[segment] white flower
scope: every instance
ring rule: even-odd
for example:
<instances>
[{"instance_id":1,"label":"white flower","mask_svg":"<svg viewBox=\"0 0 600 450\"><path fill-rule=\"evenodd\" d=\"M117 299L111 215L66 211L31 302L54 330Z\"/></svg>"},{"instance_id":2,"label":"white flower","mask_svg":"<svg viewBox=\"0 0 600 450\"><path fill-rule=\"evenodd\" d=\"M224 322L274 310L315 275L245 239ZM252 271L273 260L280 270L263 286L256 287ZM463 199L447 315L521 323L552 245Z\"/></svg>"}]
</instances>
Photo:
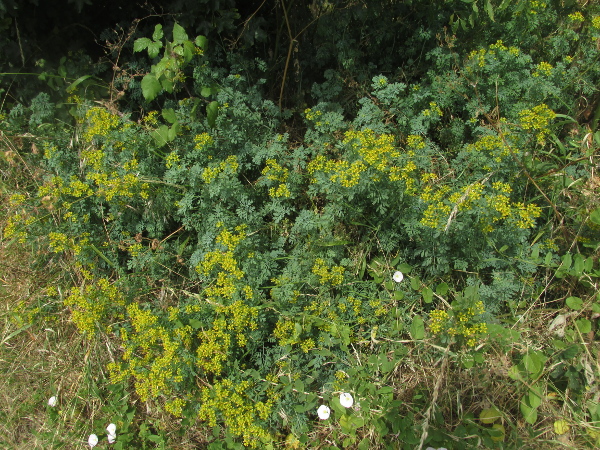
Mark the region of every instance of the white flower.
<instances>
[{"instance_id":1,"label":"white flower","mask_svg":"<svg viewBox=\"0 0 600 450\"><path fill-rule=\"evenodd\" d=\"M108 434L108 441L110 445L116 441L116 425L113 423L112 423L108 425L106 429Z\"/></svg>"},{"instance_id":2,"label":"white flower","mask_svg":"<svg viewBox=\"0 0 600 450\"><path fill-rule=\"evenodd\" d=\"M325 420L329 418L330 416L330 409L329 407L325 405L321 405L317 410L318 417L322 420Z\"/></svg>"},{"instance_id":3,"label":"white flower","mask_svg":"<svg viewBox=\"0 0 600 450\"><path fill-rule=\"evenodd\" d=\"M392 277L395 282L399 283L403 281L404 277L403 273L399 271L396 271L393 275L393 277Z\"/></svg>"},{"instance_id":4,"label":"white flower","mask_svg":"<svg viewBox=\"0 0 600 450\"><path fill-rule=\"evenodd\" d=\"M348 393L342 393L340 396L340 404L346 408L348 408L352 407L353 403L353 397Z\"/></svg>"},{"instance_id":5,"label":"white flower","mask_svg":"<svg viewBox=\"0 0 600 450\"><path fill-rule=\"evenodd\" d=\"M98 441L98 438L96 434L91 434L88 439L88 443L91 448L92 448L97 445Z\"/></svg>"},{"instance_id":6,"label":"white flower","mask_svg":"<svg viewBox=\"0 0 600 450\"><path fill-rule=\"evenodd\" d=\"M56 396L52 396L48 401L48 406L53 407L54 407L58 404L58 400Z\"/></svg>"}]
</instances>

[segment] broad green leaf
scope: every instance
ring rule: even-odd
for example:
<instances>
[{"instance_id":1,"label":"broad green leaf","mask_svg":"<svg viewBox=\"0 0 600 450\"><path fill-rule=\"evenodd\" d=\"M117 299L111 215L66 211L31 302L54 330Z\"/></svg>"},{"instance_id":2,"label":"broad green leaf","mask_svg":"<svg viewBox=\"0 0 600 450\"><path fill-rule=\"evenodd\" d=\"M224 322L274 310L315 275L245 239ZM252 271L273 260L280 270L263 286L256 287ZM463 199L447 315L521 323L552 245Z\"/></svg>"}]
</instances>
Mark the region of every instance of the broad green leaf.
<instances>
[{"instance_id":1,"label":"broad green leaf","mask_svg":"<svg viewBox=\"0 0 600 450\"><path fill-rule=\"evenodd\" d=\"M594 264L594 260L593 257L589 257L585 260L584 267L584 271L587 272L591 272L593 269Z\"/></svg>"},{"instance_id":2,"label":"broad green leaf","mask_svg":"<svg viewBox=\"0 0 600 450\"><path fill-rule=\"evenodd\" d=\"M167 108L162 110L162 117L170 123L173 124L177 122L177 117L175 111L171 108Z\"/></svg>"},{"instance_id":3,"label":"broad green leaf","mask_svg":"<svg viewBox=\"0 0 600 450\"><path fill-rule=\"evenodd\" d=\"M364 418L358 416L353 414L345 414L341 417L339 422L343 432L348 433L346 434L354 433L356 430L364 425Z\"/></svg>"},{"instance_id":4,"label":"broad green leaf","mask_svg":"<svg viewBox=\"0 0 600 450\"><path fill-rule=\"evenodd\" d=\"M170 142L174 140L178 134L181 129L181 127L180 123L176 122L173 126L169 128L168 135L168 141Z\"/></svg>"},{"instance_id":5,"label":"broad green leaf","mask_svg":"<svg viewBox=\"0 0 600 450\"><path fill-rule=\"evenodd\" d=\"M491 3L491 0L487 0L486 2L485 9L491 21L494 22L494 14L493 7Z\"/></svg>"},{"instance_id":6,"label":"broad green leaf","mask_svg":"<svg viewBox=\"0 0 600 450\"><path fill-rule=\"evenodd\" d=\"M529 374L532 379L536 378L541 372L543 368L546 358L543 354L535 351L529 351L523 358L523 364L526 370Z\"/></svg>"},{"instance_id":7,"label":"broad green leaf","mask_svg":"<svg viewBox=\"0 0 600 450\"><path fill-rule=\"evenodd\" d=\"M145 75L141 83L142 93L144 97L147 101L153 101L160 92L162 88L160 83L152 73L148 73L150 74Z\"/></svg>"},{"instance_id":8,"label":"broad green leaf","mask_svg":"<svg viewBox=\"0 0 600 450\"><path fill-rule=\"evenodd\" d=\"M158 146L162 147L162 146L166 145L167 142L169 142L169 128L165 125L161 125L158 129L154 130L151 134L152 136L155 140Z\"/></svg>"},{"instance_id":9,"label":"broad green leaf","mask_svg":"<svg viewBox=\"0 0 600 450\"><path fill-rule=\"evenodd\" d=\"M214 128L216 123L216 120L218 115L219 103L216 101L212 101L214 102L209 103L206 108L207 118L208 125L212 128Z\"/></svg>"},{"instance_id":10,"label":"broad green leaf","mask_svg":"<svg viewBox=\"0 0 600 450\"><path fill-rule=\"evenodd\" d=\"M583 273L585 261L582 255L578 253L578 254L575 255L573 265L573 269L572 274L577 277L580 277Z\"/></svg>"},{"instance_id":11,"label":"broad green leaf","mask_svg":"<svg viewBox=\"0 0 600 450\"><path fill-rule=\"evenodd\" d=\"M596 208L590 215L590 221L597 225L600 225L600 208Z\"/></svg>"},{"instance_id":12,"label":"broad green leaf","mask_svg":"<svg viewBox=\"0 0 600 450\"><path fill-rule=\"evenodd\" d=\"M582 318L575 321L577 327L580 333L585 334L589 333L592 330L591 321L585 318Z\"/></svg>"},{"instance_id":13,"label":"broad green leaf","mask_svg":"<svg viewBox=\"0 0 600 450\"><path fill-rule=\"evenodd\" d=\"M508 376L512 379L516 381L524 381L521 371L517 365L512 365L508 372Z\"/></svg>"},{"instance_id":14,"label":"broad green leaf","mask_svg":"<svg viewBox=\"0 0 600 450\"><path fill-rule=\"evenodd\" d=\"M163 31L162 26L161 24L157 24L155 27L152 37L152 38L154 41L158 41L162 39L164 35Z\"/></svg>"},{"instance_id":15,"label":"broad green leaf","mask_svg":"<svg viewBox=\"0 0 600 450\"><path fill-rule=\"evenodd\" d=\"M573 296L566 298L565 302L569 308L570 308L574 310L579 310L582 308L583 302L581 298Z\"/></svg>"},{"instance_id":16,"label":"broad green leaf","mask_svg":"<svg viewBox=\"0 0 600 450\"><path fill-rule=\"evenodd\" d=\"M173 92L174 83L171 79L163 77L161 77L160 80L162 87L166 92L171 93Z\"/></svg>"},{"instance_id":17,"label":"broad green leaf","mask_svg":"<svg viewBox=\"0 0 600 450\"><path fill-rule=\"evenodd\" d=\"M420 340L424 338L425 335L424 322L420 315L415 315L412 321L410 331L411 337L415 340Z\"/></svg>"},{"instance_id":18,"label":"broad green leaf","mask_svg":"<svg viewBox=\"0 0 600 450\"><path fill-rule=\"evenodd\" d=\"M429 287L425 287L422 291L422 295L424 302L428 304L432 302L433 300L433 290Z\"/></svg>"},{"instance_id":19,"label":"broad green leaf","mask_svg":"<svg viewBox=\"0 0 600 450\"><path fill-rule=\"evenodd\" d=\"M201 47L199 48L205 49L207 44L208 40L205 36L200 35L196 37L195 42L196 46Z\"/></svg>"},{"instance_id":20,"label":"broad green leaf","mask_svg":"<svg viewBox=\"0 0 600 450\"><path fill-rule=\"evenodd\" d=\"M196 329L200 329L202 326L202 322L196 319L191 319L189 320L189 324L192 328Z\"/></svg>"},{"instance_id":21,"label":"broad green leaf","mask_svg":"<svg viewBox=\"0 0 600 450\"><path fill-rule=\"evenodd\" d=\"M147 48L148 50L148 54L150 58L154 58L158 56L159 52L162 47L162 42L158 41L160 42L153 42L149 43Z\"/></svg>"},{"instance_id":22,"label":"broad green leaf","mask_svg":"<svg viewBox=\"0 0 600 450\"><path fill-rule=\"evenodd\" d=\"M532 389L529 390L528 397L529 402L527 403L533 408L537 408L541 405L542 401L541 394L538 387L533 387L532 385Z\"/></svg>"},{"instance_id":23,"label":"broad green leaf","mask_svg":"<svg viewBox=\"0 0 600 450\"><path fill-rule=\"evenodd\" d=\"M202 86L201 92L200 92L203 97L207 97L211 96L213 92L211 88L212 87L205 86L203 88Z\"/></svg>"},{"instance_id":24,"label":"broad green leaf","mask_svg":"<svg viewBox=\"0 0 600 450\"><path fill-rule=\"evenodd\" d=\"M449 288L448 284L445 282L441 282L443 283L438 284L435 291L436 291L437 294L441 296L445 296L448 292Z\"/></svg>"},{"instance_id":25,"label":"broad green leaf","mask_svg":"<svg viewBox=\"0 0 600 450\"><path fill-rule=\"evenodd\" d=\"M195 47L193 43L189 41L185 41L183 44L183 50L184 61L187 65L192 59L195 53Z\"/></svg>"},{"instance_id":26,"label":"broad green leaf","mask_svg":"<svg viewBox=\"0 0 600 450\"><path fill-rule=\"evenodd\" d=\"M497 408L493 407L492 408L488 408L484 409L480 412L479 417L480 421L485 424L491 424L500 419L501 415Z\"/></svg>"},{"instance_id":27,"label":"broad green leaf","mask_svg":"<svg viewBox=\"0 0 600 450\"><path fill-rule=\"evenodd\" d=\"M491 433L490 431L492 441L496 442L500 442L504 441L506 432L505 433L505 428L502 424L498 423L492 426Z\"/></svg>"},{"instance_id":28,"label":"broad green leaf","mask_svg":"<svg viewBox=\"0 0 600 450\"><path fill-rule=\"evenodd\" d=\"M134 52L139 52L145 50L152 41L150 39L143 37L145 38L140 38L135 40L134 43Z\"/></svg>"},{"instance_id":29,"label":"broad green leaf","mask_svg":"<svg viewBox=\"0 0 600 450\"><path fill-rule=\"evenodd\" d=\"M419 290L419 289L421 285L420 278L417 276L415 276L411 278L410 283L412 289L416 291Z\"/></svg>"},{"instance_id":30,"label":"broad green leaf","mask_svg":"<svg viewBox=\"0 0 600 450\"><path fill-rule=\"evenodd\" d=\"M188 36L184 29L179 24L175 23L173 29L173 42L177 44L180 44L187 40L188 40Z\"/></svg>"},{"instance_id":31,"label":"broad green leaf","mask_svg":"<svg viewBox=\"0 0 600 450\"><path fill-rule=\"evenodd\" d=\"M407 274L411 272L412 268L412 266L406 263L403 263L397 266L397 270L401 271L402 273Z\"/></svg>"},{"instance_id":32,"label":"broad green leaf","mask_svg":"<svg viewBox=\"0 0 600 450\"><path fill-rule=\"evenodd\" d=\"M537 418L537 408L534 408L529 405L526 397L523 397L520 402L520 410L524 417L525 421L532 425L536 422Z\"/></svg>"},{"instance_id":33,"label":"broad green leaf","mask_svg":"<svg viewBox=\"0 0 600 450\"><path fill-rule=\"evenodd\" d=\"M570 269L572 262L572 256L570 253L566 253L561 259L562 259L562 264L561 268L566 271Z\"/></svg>"},{"instance_id":34,"label":"broad green leaf","mask_svg":"<svg viewBox=\"0 0 600 450\"><path fill-rule=\"evenodd\" d=\"M563 419L555 421L553 425L555 433L558 435L562 435L567 433L570 429L570 427L567 421Z\"/></svg>"}]
</instances>

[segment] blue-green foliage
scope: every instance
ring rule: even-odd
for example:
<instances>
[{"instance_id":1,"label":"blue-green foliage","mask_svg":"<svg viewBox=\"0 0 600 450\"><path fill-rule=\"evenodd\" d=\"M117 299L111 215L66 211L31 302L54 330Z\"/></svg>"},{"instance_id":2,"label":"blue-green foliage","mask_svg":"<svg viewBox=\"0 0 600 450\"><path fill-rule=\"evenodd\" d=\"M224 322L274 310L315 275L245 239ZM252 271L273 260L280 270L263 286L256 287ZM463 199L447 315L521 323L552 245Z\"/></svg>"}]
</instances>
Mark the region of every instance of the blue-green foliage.
<instances>
[{"instance_id":1,"label":"blue-green foliage","mask_svg":"<svg viewBox=\"0 0 600 450\"><path fill-rule=\"evenodd\" d=\"M589 16L580 42L557 6L520 1L494 15L475 17L487 24L478 39L435 37L455 2L433 12L411 10L419 24L402 47L416 76L403 78L388 50L396 48L391 24L368 36L389 54L371 65L357 35L326 40L306 67L323 69L323 80L310 88L315 104L287 111L267 96L267 63L233 54L221 65L199 52L185 56L186 70L148 97L137 80L129 84L125 114L113 102L102 108L81 96L73 97L75 125L55 130L43 145L46 181L27 206L30 216L19 215L5 233L23 237L14 230L17 223L33 238L46 239L51 252L71 254L83 286L65 299L79 328L86 333L109 329L123 342L124 359L110 368L115 380L132 380L141 400L155 399L176 416L199 417L211 426L222 423L249 447L269 443L279 428L309 434L317 405L332 401L338 392L353 391L365 412L334 411L345 435L352 437L367 421L376 431L375 443L396 439L404 446L418 443L420 426L410 419L401 431L400 405L388 380L407 348L389 343L407 339L416 314L427 314L441 300L461 298L461 291L477 291L490 318L534 297L540 250L548 253L546 266L556 262L557 243L550 224L557 210L549 176L538 165L548 161L570 167L564 173L585 183L590 171L585 159L567 156L568 137L555 123L558 117L577 116L575 95L597 95L598 27ZM349 8L323 18L316 35L357 26L368 27L381 20L390 4L401 10L406 2L383 2L364 10ZM49 96L41 92L28 107L14 107L6 119L12 128L40 132L52 122L54 107ZM546 28L549 19L560 29L542 50L529 50ZM361 94L353 103L342 97L354 69ZM402 283L391 280L399 269L406 273ZM233 391L246 382L251 387L242 395ZM136 103L148 108L141 114L132 112ZM98 307L83 292L104 300ZM120 296L108 289L108 284L122 287ZM216 417L203 410L203 405L213 405ZM128 70L146 67L134 60ZM515 30L514 38L504 38L505 30ZM590 241L598 230L588 224ZM443 438L432 431L431 443Z\"/></svg>"}]
</instances>

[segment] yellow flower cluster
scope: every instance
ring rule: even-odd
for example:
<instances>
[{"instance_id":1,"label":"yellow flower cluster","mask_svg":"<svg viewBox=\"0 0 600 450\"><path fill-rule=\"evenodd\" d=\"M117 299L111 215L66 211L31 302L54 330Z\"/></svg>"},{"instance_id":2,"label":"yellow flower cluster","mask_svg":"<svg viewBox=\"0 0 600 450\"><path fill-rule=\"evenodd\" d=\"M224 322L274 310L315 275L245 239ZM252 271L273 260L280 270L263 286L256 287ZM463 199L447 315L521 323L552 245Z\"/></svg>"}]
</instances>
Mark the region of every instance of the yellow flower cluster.
<instances>
[{"instance_id":1,"label":"yellow flower cluster","mask_svg":"<svg viewBox=\"0 0 600 450\"><path fill-rule=\"evenodd\" d=\"M546 62L540 62L536 67L536 69L532 75L534 77L538 77L542 75L546 76L550 76L552 74L553 66Z\"/></svg>"},{"instance_id":2,"label":"yellow flower cluster","mask_svg":"<svg viewBox=\"0 0 600 450\"><path fill-rule=\"evenodd\" d=\"M172 151L166 156L165 161L165 165L167 169L169 169L173 167L178 161L179 163L180 158L177 152L178 151Z\"/></svg>"},{"instance_id":3,"label":"yellow flower cluster","mask_svg":"<svg viewBox=\"0 0 600 450\"><path fill-rule=\"evenodd\" d=\"M258 315L258 308L249 306L239 300L227 306L219 305L215 310L220 314L218 318L214 320L211 329L199 332L198 337L202 340L196 351L197 357L196 364L206 373L220 375L224 369L223 364L227 361L229 353L233 344L232 338L234 335L238 346L243 347L247 344L247 340L246 333L257 329L256 319Z\"/></svg>"},{"instance_id":4,"label":"yellow flower cluster","mask_svg":"<svg viewBox=\"0 0 600 450\"><path fill-rule=\"evenodd\" d=\"M556 116L555 112L551 110L546 104L541 104L529 109L525 109L519 113L519 119L522 128L526 130L536 130L537 132L536 136L538 144L543 145L546 137L550 132L549 124Z\"/></svg>"},{"instance_id":5,"label":"yellow flower cluster","mask_svg":"<svg viewBox=\"0 0 600 450\"><path fill-rule=\"evenodd\" d=\"M479 139L475 143L467 145L467 151L472 152L482 152L486 153L498 163L502 162L503 158L510 155L514 151L501 135L486 135Z\"/></svg>"},{"instance_id":6,"label":"yellow flower cluster","mask_svg":"<svg viewBox=\"0 0 600 450\"><path fill-rule=\"evenodd\" d=\"M307 171L312 177L311 182L315 183L319 181L314 173L319 172L329 175L329 180L347 188L353 187L359 184L363 173L370 169L387 175L390 181L405 181L406 192L413 193L416 180L413 175L417 167L414 161L409 159L404 166L395 166L395 160L403 155L394 145L394 137L389 134L375 135L374 131L369 129L359 131L353 130L346 132L342 143L351 147L354 151L357 158L351 162L347 160L335 160L329 159L320 154L308 164ZM408 141L409 149L404 155L412 159L415 155L415 149L425 148L425 144L421 136L409 136ZM374 181L379 181L382 177L376 173L369 178Z\"/></svg>"},{"instance_id":7,"label":"yellow flower cluster","mask_svg":"<svg viewBox=\"0 0 600 450\"><path fill-rule=\"evenodd\" d=\"M290 197L291 194L286 183L290 171L278 164L276 160L272 159L267 159L265 168L261 171L262 175L266 177L267 180L279 183L278 187L269 187L269 195L276 198L281 197Z\"/></svg>"},{"instance_id":8,"label":"yellow flower cluster","mask_svg":"<svg viewBox=\"0 0 600 450\"><path fill-rule=\"evenodd\" d=\"M530 0L530 6L529 13L533 15L537 14L540 11L545 9L548 5L546 1L542 0Z\"/></svg>"},{"instance_id":9,"label":"yellow flower cluster","mask_svg":"<svg viewBox=\"0 0 600 450\"><path fill-rule=\"evenodd\" d=\"M333 285L338 285L342 283L344 279L344 274L345 268L342 266L334 266L329 269L325 262L322 258L317 258L312 268L312 272L320 277L320 284L330 283Z\"/></svg>"},{"instance_id":10,"label":"yellow flower cluster","mask_svg":"<svg viewBox=\"0 0 600 450\"><path fill-rule=\"evenodd\" d=\"M26 229L27 226L32 224L36 219L33 217L27 217L22 214L17 213L7 218L7 222L3 231L5 239L14 238L12 237L16 238L19 243L25 243L28 236Z\"/></svg>"},{"instance_id":11,"label":"yellow flower cluster","mask_svg":"<svg viewBox=\"0 0 600 450\"><path fill-rule=\"evenodd\" d=\"M95 148L91 146L81 151L81 161L84 166L90 166L96 171L100 171L101 169L105 154L101 149Z\"/></svg>"},{"instance_id":12,"label":"yellow flower cluster","mask_svg":"<svg viewBox=\"0 0 600 450\"><path fill-rule=\"evenodd\" d=\"M158 323L158 318L152 311L141 309L137 303L132 303L127 308L127 314L133 328L132 332L121 330L121 335L125 348L123 356L124 365L113 363L109 365L112 382L124 381L132 376L136 392L143 401L173 394L171 384L183 381L182 368L191 365L190 360L179 353L181 348L187 348L191 345L192 328L187 326L168 331ZM170 408L173 413L179 413L184 401L171 402Z\"/></svg>"},{"instance_id":13,"label":"yellow flower cluster","mask_svg":"<svg viewBox=\"0 0 600 450\"><path fill-rule=\"evenodd\" d=\"M106 136L110 131L118 126L119 122L119 116L109 113L106 109L99 107L93 107L88 110L85 115L85 119L87 122L87 126L83 133L83 139L88 142L98 136Z\"/></svg>"},{"instance_id":14,"label":"yellow flower cluster","mask_svg":"<svg viewBox=\"0 0 600 450\"><path fill-rule=\"evenodd\" d=\"M228 176L236 175L239 168L239 164L235 155L231 155L226 158L226 160L221 162L217 165L205 168L202 174L202 178L206 183L210 183L215 179L222 173Z\"/></svg>"},{"instance_id":15,"label":"yellow flower cluster","mask_svg":"<svg viewBox=\"0 0 600 450\"><path fill-rule=\"evenodd\" d=\"M109 174L105 172L92 172L87 175L87 178L95 183L100 188L96 191L95 196L102 197L109 201L116 197L134 198L138 193L142 198L148 198L148 191L149 187L147 183L142 183L140 179L136 174L129 172L124 175L114 171Z\"/></svg>"},{"instance_id":16,"label":"yellow flower cluster","mask_svg":"<svg viewBox=\"0 0 600 450\"><path fill-rule=\"evenodd\" d=\"M212 136L211 136L207 133L203 133L198 135L197 134L194 138L195 144L195 149L197 150L201 150L205 148L214 144L214 140Z\"/></svg>"},{"instance_id":17,"label":"yellow flower cluster","mask_svg":"<svg viewBox=\"0 0 600 450\"><path fill-rule=\"evenodd\" d=\"M534 204L525 205L522 203L516 203L515 205L519 218L516 224L519 228L525 229L533 227L535 223L533 219L540 217L541 213L541 208Z\"/></svg>"},{"instance_id":18,"label":"yellow flower cluster","mask_svg":"<svg viewBox=\"0 0 600 450\"><path fill-rule=\"evenodd\" d=\"M490 45L488 49L481 49L473 51L468 55L468 60L475 65L480 68L484 68L486 61L486 54L495 59L497 52L506 52L513 56L519 56L520 50L514 46L508 47L504 44L502 40L499 40L495 43ZM473 70L472 66L467 66L467 72L472 72Z\"/></svg>"},{"instance_id":19,"label":"yellow flower cluster","mask_svg":"<svg viewBox=\"0 0 600 450\"><path fill-rule=\"evenodd\" d=\"M294 322L280 317L274 329L273 334L278 341L278 345L282 347L293 343L293 339L296 327Z\"/></svg>"},{"instance_id":20,"label":"yellow flower cluster","mask_svg":"<svg viewBox=\"0 0 600 450\"><path fill-rule=\"evenodd\" d=\"M158 125L158 121L157 117L159 113L157 112L159 111L153 110L155 111L151 111L146 114L143 119L143 123L150 126L156 126Z\"/></svg>"},{"instance_id":21,"label":"yellow flower cluster","mask_svg":"<svg viewBox=\"0 0 600 450\"><path fill-rule=\"evenodd\" d=\"M335 172L330 178L331 181L340 183L344 187L350 188L357 185L360 180L361 173L365 171L366 167L362 161L358 160L350 164L346 161L341 161L337 162Z\"/></svg>"},{"instance_id":22,"label":"yellow flower cluster","mask_svg":"<svg viewBox=\"0 0 600 450\"><path fill-rule=\"evenodd\" d=\"M568 17L569 19L574 22L582 22L584 21L584 17L582 13L578 11L576 12L568 15Z\"/></svg>"},{"instance_id":23,"label":"yellow flower cluster","mask_svg":"<svg viewBox=\"0 0 600 450\"><path fill-rule=\"evenodd\" d=\"M72 320L78 328L80 332L85 333L90 337L95 334L95 322L101 322L107 313L125 305L125 299L119 291L117 287L112 284L105 278L101 278L93 284L88 285L83 288L72 287L70 295L65 300L65 305L71 307L71 314Z\"/></svg>"},{"instance_id":24,"label":"yellow flower cluster","mask_svg":"<svg viewBox=\"0 0 600 450\"><path fill-rule=\"evenodd\" d=\"M316 120L322 116L322 111L318 110L312 110L311 108L307 108L306 110L305 108L304 114L307 120L311 121L315 121Z\"/></svg>"},{"instance_id":25,"label":"yellow flower cluster","mask_svg":"<svg viewBox=\"0 0 600 450\"><path fill-rule=\"evenodd\" d=\"M265 401L257 401L249 397L252 387L251 381L234 382L228 379L217 381L211 388L207 387L202 389L198 418L212 427L217 426L217 418L220 417L231 433L242 437L244 445L251 448L256 448L267 442L271 442L273 438L265 427L258 424L267 420L274 406L274 401L272 397Z\"/></svg>"},{"instance_id":26,"label":"yellow flower cluster","mask_svg":"<svg viewBox=\"0 0 600 450\"><path fill-rule=\"evenodd\" d=\"M446 328L446 325L450 318L449 314L445 311L436 309L431 312L429 316L429 326L431 333L435 334L439 334L443 330Z\"/></svg>"},{"instance_id":27,"label":"yellow flower cluster","mask_svg":"<svg viewBox=\"0 0 600 450\"><path fill-rule=\"evenodd\" d=\"M421 224L427 227L437 229L443 229L447 222L447 219L451 211L451 207L443 202L440 201L429 204L425 211L424 210L423 216L420 221Z\"/></svg>"},{"instance_id":28,"label":"yellow flower cluster","mask_svg":"<svg viewBox=\"0 0 600 450\"><path fill-rule=\"evenodd\" d=\"M451 336L456 337L460 337L465 340L467 346L472 347L476 344L477 338L486 333L487 333L487 324L484 322L473 322L474 317L482 315L485 311L483 301L477 301L473 306L450 314L446 311L436 309L430 313L429 320L429 327L432 334L438 335L445 331Z\"/></svg>"},{"instance_id":29,"label":"yellow flower cluster","mask_svg":"<svg viewBox=\"0 0 600 450\"><path fill-rule=\"evenodd\" d=\"M440 107L434 102L430 102L429 104L430 108L428 108L422 111L422 113L425 117L429 117L433 115L437 115L439 117L443 116L443 113Z\"/></svg>"}]
</instances>

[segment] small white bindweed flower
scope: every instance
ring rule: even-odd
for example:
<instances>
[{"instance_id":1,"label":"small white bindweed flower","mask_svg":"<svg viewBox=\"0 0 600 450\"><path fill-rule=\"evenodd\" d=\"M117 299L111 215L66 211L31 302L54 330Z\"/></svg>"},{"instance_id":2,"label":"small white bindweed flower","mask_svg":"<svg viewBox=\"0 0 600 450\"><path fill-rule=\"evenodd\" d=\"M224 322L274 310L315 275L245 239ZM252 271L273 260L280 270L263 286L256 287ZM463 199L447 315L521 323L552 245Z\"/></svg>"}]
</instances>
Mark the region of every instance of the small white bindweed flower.
<instances>
[{"instance_id":1,"label":"small white bindweed flower","mask_svg":"<svg viewBox=\"0 0 600 450\"><path fill-rule=\"evenodd\" d=\"M53 407L54 407L58 404L58 400L56 396L52 396L48 401L48 406Z\"/></svg>"},{"instance_id":2,"label":"small white bindweed flower","mask_svg":"<svg viewBox=\"0 0 600 450\"><path fill-rule=\"evenodd\" d=\"M107 426L106 430L108 434L108 441L110 445L116 441L116 425L113 423L112 423Z\"/></svg>"},{"instance_id":3,"label":"small white bindweed flower","mask_svg":"<svg viewBox=\"0 0 600 450\"><path fill-rule=\"evenodd\" d=\"M330 416L330 409L329 407L325 405L321 405L317 410L318 417L322 420L325 420L329 418Z\"/></svg>"},{"instance_id":4,"label":"small white bindweed flower","mask_svg":"<svg viewBox=\"0 0 600 450\"><path fill-rule=\"evenodd\" d=\"M403 281L404 277L403 273L400 271L396 271L393 275L392 277L395 282L399 283Z\"/></svg>"},{"instance_id":5,"label":"small white bindweed flower","mask_svg":"<svg viewBox=\"0 0 600 450\"><path fill-rule=\"evenodd\" d=\"M88 439L88 443L91 448L95 447L98 443L98 438L96 434L91 434Z\"/></svg>"},{"instance_id":6,"label":"small white bindweed flower","mask_svg":"<svg viewBox=\"0 0 600 450\"><path fill-rule=\"evenodd\" d=\"M340 396L340 404L346 408L348 408L352 407L353 403L354 403L353 398L350 393L342 393Z\"/></svg>"},{"instance_id":7,"label":"small white bindweed flower","mask_svg":"<svg viewBox=\"0 0 600 450\"><path fill-rule=\"evenodd\" d=\"M437 449L436 449L432 447L428 447L424 450L448 450L444 447L441 447Z\"/></svg>"}]
</instances>

